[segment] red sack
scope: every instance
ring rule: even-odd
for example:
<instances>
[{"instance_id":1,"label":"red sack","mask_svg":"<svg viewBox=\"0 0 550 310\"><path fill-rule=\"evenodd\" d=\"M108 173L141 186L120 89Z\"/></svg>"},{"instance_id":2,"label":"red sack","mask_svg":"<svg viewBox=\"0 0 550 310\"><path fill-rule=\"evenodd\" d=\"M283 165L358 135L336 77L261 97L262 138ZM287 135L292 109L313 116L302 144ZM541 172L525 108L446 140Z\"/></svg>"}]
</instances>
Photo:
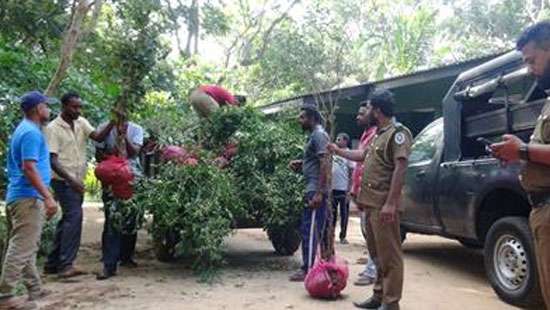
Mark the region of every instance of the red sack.
<instances>
[{"instance_id":1,"label":"red sack","mask_svg":"<svg viewBox=\"0 0 550 310\"><path fill-rule=\"evenodd\" d=\"M131 183L133 180L134 176L127 159L115 156L110 156L96 166L95 173L96 177L106 186L112 186L113 194L115 197L126 200L126 199L130 199L133 193Z\"/></svg>"},{"instance_id":2,"label":"red sack","mask_svg":"<svg viewBox=\"0 0 550 310\"><path fill-rule=\"evenodd\" d=\"M183 148L178 146L170 145L165 147L164 147L160 156L161 160L166 162L169 161L173 161L178 163L182 163L186 160L189 155L186 149Z\"/></svg>"},{"instance_id":3,"label":"red sack","mask_svg":"<svg viewBox=\"0 0 550 310\"><path fill-rule=\"evenodd\" d=\"M339 257L335 257L329 261L319 260L315 263L306 276L304 283L306 289L311 296L316 298L331 299L337 298L346 286L349 275L349 270L347 262L343 259Z\"/></svg>"}]
</instances>

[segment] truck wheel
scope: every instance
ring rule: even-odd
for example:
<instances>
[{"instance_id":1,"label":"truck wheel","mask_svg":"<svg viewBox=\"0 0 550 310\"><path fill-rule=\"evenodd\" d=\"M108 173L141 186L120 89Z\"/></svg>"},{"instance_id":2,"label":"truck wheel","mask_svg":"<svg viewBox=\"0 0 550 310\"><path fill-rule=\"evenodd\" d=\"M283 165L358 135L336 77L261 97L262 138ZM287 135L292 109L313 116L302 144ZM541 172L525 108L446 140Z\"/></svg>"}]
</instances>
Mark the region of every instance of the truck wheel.
<instances>
[{"instance_id":1,"label":"truck wheel","mask_svg":"<svg viewBox=\"0 0 550 310\"><path fill-rule=\"evenodd\" d=\"M290 229L288 230L268 231L268 235L277 254L284 256L290 256L294 254L298 249L300 245L301 241L301 236L298 229Z\"/></svg>"},{"instance_id":2,"label":"truck wheel","mask_svg":"<svg viewBox=\"0 0 550 310\"><path fill-rule=\"evenodd\" d=\"M176 246L178 242L178 239L173 232L167 232L161 235L153 237L153 249L156 257L159 261L164 262L169 262L174 260L176 253Z\"/></svg>"},{"instance_id":3,"label":"truck wheel","mask_svg":"<svg viewBox=\"0 0 550 310\"><path fill-rule=\"evenodd\" d=\"M488 233L485 245L484 254L485 268L490 282L493 288L499 297L506 302L518 306L527 306L538 305L542 300L537 276L533 242L527 219L522 217L506 217L499 220L492 225Z\"/></svg>"}]
</instances>

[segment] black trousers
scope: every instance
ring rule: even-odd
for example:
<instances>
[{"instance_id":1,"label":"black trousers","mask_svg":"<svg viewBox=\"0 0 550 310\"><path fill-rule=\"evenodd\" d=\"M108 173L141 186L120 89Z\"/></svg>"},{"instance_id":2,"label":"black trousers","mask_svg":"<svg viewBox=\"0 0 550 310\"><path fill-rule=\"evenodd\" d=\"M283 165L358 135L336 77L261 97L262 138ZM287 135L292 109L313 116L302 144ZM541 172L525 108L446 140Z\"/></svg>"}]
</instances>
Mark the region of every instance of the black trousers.
<instances>
[{"instance_id":1,"label":"black trousers","mask_svg":"<svg viewBox=\"0 0 550 310\"><path fill-rule=\"evenodd\" d=\"M137 239L137 232L135 232L136 224L136 220L134 214L123 219L115 220L113 213L117 211L121 206L118 200L114 199L110 193L104 192L102 196L104 204L105 219L102 237L102 258L105 270L111 272L115 272L119 262L126 262L132 260L134 255Z\"/></svg>"},{"instance_id":2,"label":"black trousers","mask_svg":"<svg viewBox=\"0 0 550 310\"><path fill-rule=\"evenodd\" d=\"M333 190L333 224L335 228L337 221L338 210L340 210L340 236L339 234L340 239L345 239L347 234L347 230L349 217L349 201L347 198L347 192L343 191Z\"/></svg>"}]
</instances>

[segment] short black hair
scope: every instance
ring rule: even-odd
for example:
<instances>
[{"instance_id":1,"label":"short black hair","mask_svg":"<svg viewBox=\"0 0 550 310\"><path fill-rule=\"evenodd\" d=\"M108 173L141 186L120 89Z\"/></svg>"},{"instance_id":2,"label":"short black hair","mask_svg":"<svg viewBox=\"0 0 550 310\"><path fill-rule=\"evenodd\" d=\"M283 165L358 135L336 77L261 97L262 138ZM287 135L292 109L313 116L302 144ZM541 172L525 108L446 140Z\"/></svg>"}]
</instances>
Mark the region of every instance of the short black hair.
<instances>
[{"instance_id":1,"label":"short black hair","mask_svg":"<svg viewBox=\"0 0 550 310\"><path fill-rule=\"evenodd\" d=\"M550 21L546 20L537 23L531 26L524 30L518 39L516 43L516 50L522 50L525 46L531 42L534 42L538 48L545 49L550 49Z\"/></svg>"},{"instance_id":2,"label":"short black hair","mask_svg":"<svg viewBox=\"0 0 550 310\"><path fill-rule=\"evenodd\" d=\"M320 113L316 107L312 106L305 106L300 109L305 113L305 116L309 118L314 120L317 124L320 124L322 121L322 117Z\"/></svg>"},{"instance_id":3,"label":"short black hair","mask_svg":"<svg viewBox=\"0 0 550 310\"><path fill-rule=\"evenodd\" d=\"M247 100L246 96L240 95L236 95L234 96L236 100L239 104L239 106L244 106L246 104Z\"/></svg>"},{"instance_id":4,"label":"short black hair","mask_svg":"<svg viewBox=\"0 0 550 310\"><path fill-rule=\"evenodd\" d=\"M61 97L61 101L62 105L65 105L71 101L72 99L77 98L81 98L79 94L76 92L67 92Z\"/></svg>"},{"instance_id":5,"label":"short black hair","mask_svg":"<svg viewBox=\"0 0 550 310\"><path fill-rule=\"evenodd\" d=\"M377 108L387 117L393 117L394 115L393 106L395 105L395 101L394 94L390 91L386 89L377 89L370 93L368 98L368 102L373 108Z\"/></svg>"}]
</instances>

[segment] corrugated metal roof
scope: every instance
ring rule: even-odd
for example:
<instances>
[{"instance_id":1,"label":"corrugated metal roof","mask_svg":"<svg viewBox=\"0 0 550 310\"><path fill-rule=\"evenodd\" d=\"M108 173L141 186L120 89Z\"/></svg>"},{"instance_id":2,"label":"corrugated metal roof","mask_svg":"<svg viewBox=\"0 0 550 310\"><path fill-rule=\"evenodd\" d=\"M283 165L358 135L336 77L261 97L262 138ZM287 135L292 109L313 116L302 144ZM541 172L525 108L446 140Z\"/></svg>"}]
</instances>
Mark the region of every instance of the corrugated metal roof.
<instances>
[{"instance_id":1,"label":"corrugated metal roof","mask_svg":"<svg viewBox=\"0 0 550 310\"><path fill-rule=\"evenodd\" d=\"M326 94L332 92L338 91L340 92L360 87L370 86L380 84L390 83L390 82L412 78L430 73L452 69L456 69L458 67L467 66L471 64L475 64L484 62L500 56L510 51L509 49L498 53L483 56L459 62L426 69L404 74L386 79L372 82L366 82L353 86L345 87L337 89L323 91L318 95ZM303 98L313 96L313 93L309 93L274 102L270 104L260 107L261 110L269 114L269 111L277 110L276 106L281 105L292 105L293 102L303 102Z\"/></svg>"}]
</instances>

